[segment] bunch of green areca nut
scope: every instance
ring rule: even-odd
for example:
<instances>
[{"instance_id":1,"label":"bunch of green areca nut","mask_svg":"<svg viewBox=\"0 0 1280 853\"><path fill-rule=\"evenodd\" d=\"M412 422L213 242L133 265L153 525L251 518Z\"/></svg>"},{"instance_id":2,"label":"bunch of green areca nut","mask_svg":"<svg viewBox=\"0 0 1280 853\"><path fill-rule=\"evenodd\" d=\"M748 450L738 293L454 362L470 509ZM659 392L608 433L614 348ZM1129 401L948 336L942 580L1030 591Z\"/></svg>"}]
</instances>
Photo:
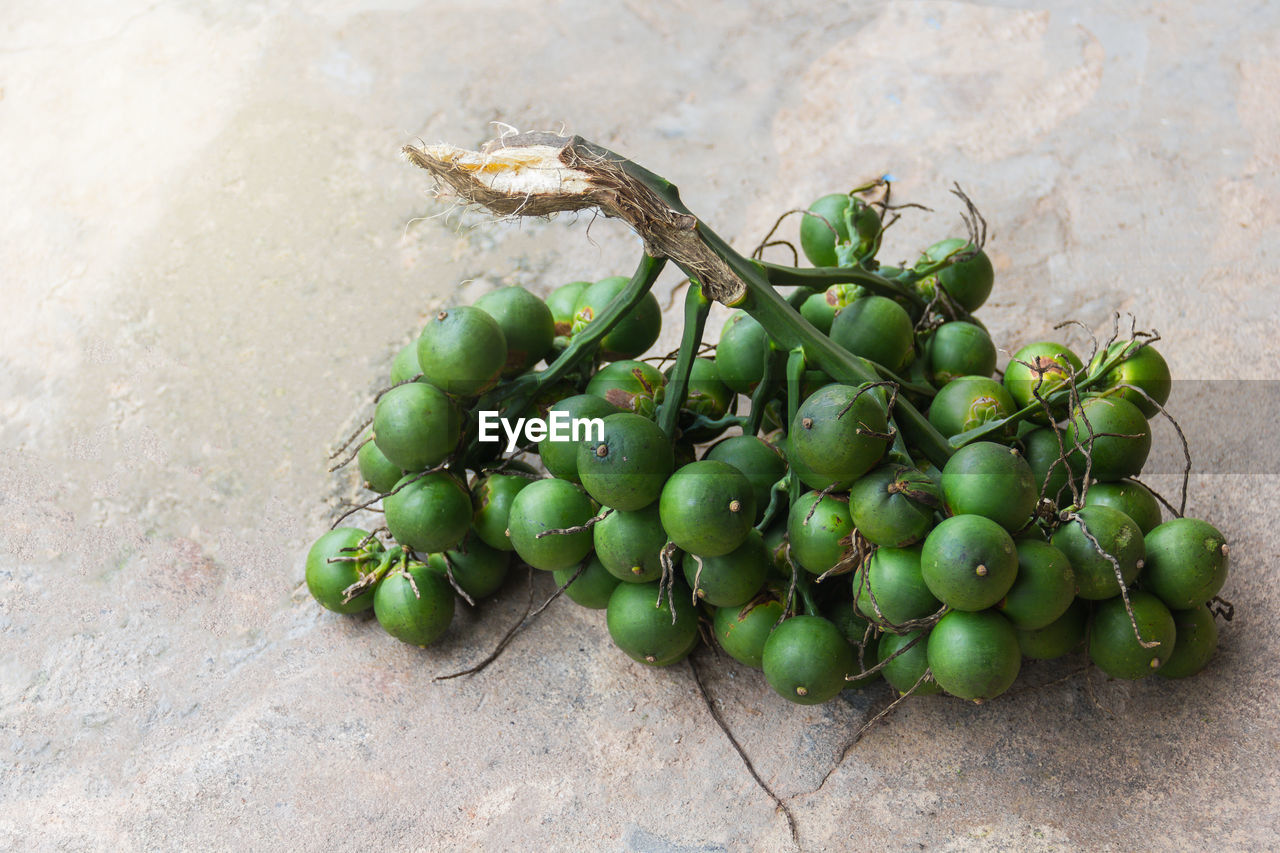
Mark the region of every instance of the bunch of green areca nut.
<instances>
[{"instance_id":1,"label":"bunch of green areca nut","mask_svg":"<svg viewBox=\"0 0 1280 853\"><path fill-rule=\"evenodd\" d=\"M372 609L388 634L425 647L448 629L458 596L470 602L497 592L514 563L553 574L560 593L583 607L604 610L608 635L630 659L659 668L683 660L703 641L759 670L778 695L811 705L884 679L900 694L942 693L981 702L1008 691L1025 660L1081 654L1112 678L1186 677L1206 667L1216 647L1229 548L1213 524L1188 517L1138 480L1153 443L1149 418L1165 416L1171 375L1150 334L1130 332L1079 353L1053 340L1026 344L997 372L997 348L976 313L995 283L982 221L970 204L966 236L937 242L900 267L876 260L893 213L883 181L821 198L797 216L805 265L785 266L739 255L684 209L670 184L618 157L617 169L637 182L624 190L650 206L665 204L691 238L663 243L634 221L649 248L633 276L564 284L542 298L519 286L493 290L471 305L441 309L395 361L354 459L386 526L371 530L337 525L310 548L305 579L319 604L343 614ZM680 349L652 356L663 318L651 288L668 259L688 274ZM713 300L733 309L714 346L702 339ZM507 214L500 201L444 176L463 199ZM424 150L415 161L440 175L460 156ZM621 215L592 195L583 204Z\"/></svg>"}]
</instances>

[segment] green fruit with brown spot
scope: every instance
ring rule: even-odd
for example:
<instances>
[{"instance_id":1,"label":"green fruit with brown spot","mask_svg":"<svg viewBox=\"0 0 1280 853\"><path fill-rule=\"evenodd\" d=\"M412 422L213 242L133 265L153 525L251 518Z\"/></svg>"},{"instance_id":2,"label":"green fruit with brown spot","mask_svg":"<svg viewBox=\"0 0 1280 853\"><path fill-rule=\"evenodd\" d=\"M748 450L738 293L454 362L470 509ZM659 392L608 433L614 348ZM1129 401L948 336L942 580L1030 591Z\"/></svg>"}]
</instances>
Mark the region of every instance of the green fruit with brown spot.
<instances>
[{"instance_id":1,"label":"green fruit with brown spot","mask_svg":"<svg viewBox=\"0 0 1280 853\"><path fill-rule=\"evenodd\" d=\"M566 438L552 438L553 432L549 430L547 437L538 442L538 451L544 466L555 477L576 483L580 481L577 465L579 444L591 433L590 427L574 433L571 426ZM563 412L570 424L591 419L601 419L620 412L619 408L597 395L582 394L568 397L557 402L549 408L547 418L549 423L556 413Z\"/></svg>"},{"instance_id":2,"label":"green fruit with brown spot","mask_svg":"<svg viewBox=\"0 0 1280 853\"><path fill-rule=\"evenodd\" d=\"M718 443L707 451L703 458L728 463L745 475L752 485L756 503L757 521L769 505L773 486L786 475L786 461L776 448L756 436L740 435L728 438Z\"/></svg>"}]
</instances>

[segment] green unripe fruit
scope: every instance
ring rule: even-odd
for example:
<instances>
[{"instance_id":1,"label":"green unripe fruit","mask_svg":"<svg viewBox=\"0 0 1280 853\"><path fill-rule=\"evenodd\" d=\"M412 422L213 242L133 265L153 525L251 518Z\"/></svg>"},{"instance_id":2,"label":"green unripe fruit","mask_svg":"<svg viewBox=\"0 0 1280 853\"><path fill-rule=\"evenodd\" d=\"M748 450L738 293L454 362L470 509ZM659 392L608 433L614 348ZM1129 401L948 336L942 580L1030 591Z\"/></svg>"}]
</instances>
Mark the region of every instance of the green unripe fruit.
<instances>
[{"instance_id":1,"label":"green unripe fruit","mask_svg":"<svg viewBox=\"0 0 1280 853\"><path fill-rule=\"evenodd\" d=\"M1229 549L1222 534L1212 525L1199 519L1175 518L1152 529L1145 537L1146 564L1141 576L1143 587L1161 598L1170 608L1180 610L1190 609L1207 602L1219 593L1227 577Z\"/></svg>"},{"instance_id":2,"label":"green unripe fruit","mask_svg":"<svg viewBox=\"0 0 1280 853\"><path fill-rule=\"evenodd\" d=\"M357 462L363 484L369 489L379 494L389 492L403 475L403 471L397 466L391 463L377 446L370 436L361 446L357 454Z\"/></svg>"},{"instance_id":3,"label":"green unripe fruit","mask_svg":"<svg viewBox=\"0 0 1280 853\"><path fill-rule=\"evenodd\" d=\"M572 334L573 317L574 311L583 293L592 283L585 281L575 281L560 286L553 290L546 300L547 307L551 312L554 322L555 336L568 336Z\"/></svg>"},{"instance_id":4,"label":"green unripe fruit","mask_svg":"<svg viewBox=\"0 0 1280 853\"><path fill-rule=\"evenodd\" d=\"M704 557L711 557L729 553L741 545L752 528L756 512L752 485L741 472L726 463L702 459L684 466L673 474L664 487L659 500L660 519L671 540L679 549Z\"/></svg>"},{"instance_id":5,"label":"green unripe fruit","mask_svg":"<svg viewBox=\"0 0 1280 853\"><path fill-rule=\"evenodd\" d=\"M462 306L440 311L429 320L418 339L418 360L424 380L454 396L469 397L482 393L496 384L507 361L507 344L501 328L496 320L481 308Z\"/></svg>"},{"instance_id":6,"label":"green unripe fruit","mask_svg":"<svg viewBox=\"0 0 1280 853\"><path fill-rule=\"evenodd\" d=\"M912 351L914 338L913 322L905 309L889 298L871 294L858 299L837 313L831 325L830 337L836 343L851 353L868 359L893 371L898 371L907 364L908 356Z\"/></svg>"},{"instance_id":7,"label":"green unripe fruit","mask_svg":"<svg viewBox=\"0 0 1280 853\"><path fill-rule=\"evenodd\" d=\"M928 340L926 348L926 374L937 388L963 376L978 376L989 377L993 374L997 364L997 350L986 330L972 323L961 321L953 321L942 324Z\"/></svg>"},{"instance_id":8,"label":"green unripe fruit","mask_svg":"<svg viewBox=\"0 0 1280 853\"><path fill-rule=\"evenodd\" d=\"M1183 678L1197 674L1206 666L1216 650L1218 638L1218 631L1214 618L1206 604L1189 609L1171 611L1176 630L1176 639L1173 652L1163 666L1156 670L1157 675L1166 678Z\"/></svg>"},{"instance_id":9,"label":"green unripe fruit","mask_svg":"<svg viewBox=\"0 0 1280 853\"><path fill-rule=\"evenodd\" d=\"M420 554L427 554L451 549L461 541L471 526L472 512L470 494L458 480L446 471L428 474L407 474L383 500L384 518L389 531L398 543Z\"/></svg>"},{"instance_id":10,"label":"green unripe fruit","mask_svg":"<svg viewBox=\"0 0 1280 853\"><path fill-rule=\"evenodd\" d=\"M374 569L382 555L382 545L375 539L361 545L369 536L366 531L350 527L341 527L327 532L316 540L308 551L305 567L305 577L309 592L317 602L327 609L338 613L347 614L361 612L373 606L373 588L365 591L348 602L344 602L344 591Z\"/></svg>"},{"instance_id":11,"label":"green unripe fruit","mask_svg":"<svg viewBox=\"0 0 1280 853\"><path fill-rule=\"evenodd\" d=\"M697 613L683 584L677 583L670 598L665 594L659 595L659 583L653 582L644 584L619 583L612 593L607 606L607 627L613 642L627 655L638 662L651 666L668 666L685 658L698 642ZM674 624L670 604L674 600Z\"/></svg>"},{"instance_id":12,"label":"green unripe fruit","mask_svg":"<svg viewBox=\"0 0 1280 853\"><path fill-rule=\"evenodd\" d=\"M789 435L789 454L803 463L805 468L823 478L831 478L847 487L873 467L881 459L889 445L887 416L883 405L870 387L833 384L821 388L803 402L796 412ZM824 487L804 480L812 489Z\"/></svg>"},{"instance_id":13,"label":"green unripe fruit","mask_svg":"<svg viewBox=\"0 0 1280 853\"><path fill-rule=\"evenodd\" d=\"M713 631L718 642L729 655L741 663L757 669L762 668L762 658L764 646L775 625L784 613L782 602L775 596L762 596L742 607L722 607L716 609L713 619Z\"/></svg>"},{"instance_id":14,"label":"green unripe fruit","mask_svg":"<svg viewBox=\"0 0 1280 853\"><path fill-rule=\"evenodd\" d=\"M983 610L997 604L1010 590L1018 571L1018 557L1013 541L1008 532L990 519L975 515L959 515L944 520L925 538L921 558L922 576L929 590L941 601L955 610L974 611Z\"/></svg>"},{"instance_id":15,"label":"green unripe fruit","mask_svg":"<svg viewBox=\"0 0 1280 853\"><path fill-rule=\"evenodd\" d=\"M1068 485L1069 481L1075 481L1079 486L1080 474L1062 461L1062 449L1069 449L1064 436L1059 436L1050 428L1040 428L1027 433L1021 439L1025 448L1025 458L1031 468L1036 488L1041 496L1050 499L1059 507L1064 507L1072 503L1073 495Z\"/></svg>"},{"instance_id":16,"label":"green unripe fruit","mask_svg":"<svg viewBox=\"0 0 1280 853\"><path fill-rule=\"evenodd\" d=\"M1138 475L1145 463L1151 447L1151 432L1149 424L1138 408L1124 399L1107 397L1087 397L1073 410L1065 432L1064 441L1071 454L1070 460L1074 470L1084 471L1087 455L1093 457L1088 476L1097 480L1112 481Z\"/></svg>"},{"instance_id":17,"label":"green unripe fruit","mask_svg":"<svg viewBox=\"0 0 1280 853\"><path fill-rule=\"evenodd\" d=\"M415 561L408 564L407 568L389 573L377 586L374 598L374 611L379 623L387 633L403 642L422 647L429 645L441 636L451 623L455 606L454 593L445 575L440 571Z\"/></svg>"},{"instance_id":18,"label":"green unripe fruit","mask_svg":"<svg viewBox=\"0 0 1280 853\"><path fill-rule=\"evenodd\" d=\"M1078 597L1090 600L1100 600L1118 596L1121 590L1116 575L1117 567L1126 586L1137 577L1145 558L1144 540L1137 524L1121 512L1105 506L1086 506L1077 512L1073 519L1063 524L1053 535L1051 541L1068 559L1075 573Z\"/></svg>"},{"instance_id":19,"label":"green unripe fruit","mask_svg":"<svg viewBox=\"0 0 1280 853\"><path fill-rule=\"evenodd\" d=\"M494 472L479 477L472 488L473 527L479 539L492 548L508 552L513 550L507 532L511 504L517 494L537 478L513 473L509 474ZM513 462L510 467L517 470L527 470L528 466Z\"/></svg>"},{"instance_id":20,"label":"green unripe fruit","mask_svg":"<svg viewBox=\"0 0 1280 853\"><path fill-rule=\"evenodd\" d=\"M374 441L386 460L403 471L419 471L438 465L455 449L460 435L461 417L454 402L438 388L422 382L414 382L394 387L383 394L376 407L373 424Z\"/></svg>"},{"instance_id":21,"label":"green unripe fruit","mask_svg":"<svg viewBox=\"0 0 1280 853\"><path fill-rule=\"evenodd\" d=\"M517 494L512 503L509 518L509 538L518 556L533 568L551 571L577 565L592 549L592 533L590 529L566 534L549 532L583 525L596 513L590 499L577 487L567 481L549 478L532 482Z\"/></svg>"},{"instance_id":22,"label":"green unripe fruit","mask_svg":"<svg viewBox=\"0 0 1280 853\"><path fill-rule=\"evenodd\" d=\"M1124 399L1136 406L1146 418L1151 418L1158 410L1155 402L1162 406L1167 402L1172 388L1171 374L1167 364L1161 355L1150 345L1140 346L1134 342L1116 342L1104 353L1098 354L1091 363L1090 370L1100 367L1104 360L1119 352L1129 352L1128 357L1110 369L1101 383L1091 388L1093 392ZM1134 388L1140 388L1145 394L1137 392Z\"/></svg>"},{"instance_id":23,"label":"green unripe fruit","mask_svg":"<svg viewBox=\"0 0 1280 853\"><path fill-rule=\"evenodd\" d=\"M931 294L933 288L939 285L959 305L969 312L975 311L985 303L991 292L994 282L994 270L989 257L979 248L972 257L956 262L920 282ZM917 268L951 257L972 252L976 247L962 239L951 238L937 243L927 248L917 263Z\"/></svg>"},{"instance_id":24,"label":"green unripe fruit","mask_svg":"<svg viewBox=\"0 0 1280 853\"><path fill-rule=\"evenodd\" d=\"M890 660L881 671L884 677L900 695L914 690L913 695L934 695L942 692L941 687L932 679L920 680L928 667L927 651L928 635L920 629L904 634L885 633L878 643L878 663Z\"/></svg>"},{"instance_id":25,"label":"green unripe fruit","mask_svg":"<svg viewBox=\"0 0 1280 853\"><path fill-rule=\"evenodd\" d=\"M1168 608L1155 596L1143 591L1131 591L1129 599L1133 614L1133 623L1121 597L1112 598L1095 605L1089 640L1089 658L1104 672L1111 677L1131 680L1145 677L1160 668L1174 652L1176 637L1176 624ZM1134 633L1134 621L1143 641L1158 644L1150 648L1143 648Z\"/></svg>"},{"instance_id":26,"label":"green unripe fruit","mask_svg":"<svg viewBox=\"0 0 1280 853\"><path fill-rule=\"evenodd\" d=\"M552 573L556 583L562 587L569 582L564 594L581 606L597 610L606 608L614 588L621 582L606 570L598 558L593 555L587 559L585 569L570 583L578 571L578 567L574 566L556 570Z\"/></svg>"},{"instance_id":27,"label":"green unripe fruit","mask_svg":"<svg viewBox=\"0 0 1280 853\"><path fill-rule=\"evenodd\" d=\"M1008 392L1000 382L985 376L966 376L954 379L941 388L929 407L928 417L931 424L945 436L949 438L1011 415L1017 408Z\"/></svg>"},{"instance_id":28,"label":"green unripe fruit","mask_svg":"<svg viewBox=\"0 0 1280 853\"><path fill-rule=\"evenodd\" d=\"M791 507L787 525L791 559L808 572L820 575L833 568L844 556L848 546L843 541L854 532L847 499L837 495L820 496L820 492L812 491L800 496Z\"/></svg>"},{"instance_id":29,"label":"green unripe fruit","mask_svg":"<svg viewBox=\"0 0 1280 853\"><path fill-rule=\"evenodd\" d=\"M974 514L988 518L1012 533L1024 528L1029 522L1038 502L1038 488L1030 465L1015 449L992 442L978 442L961 447L947 462L942 473L942 493L951 514Z\"/></svg>"},{"instance_id":30,"label":"green unripe fruit","mask_svg":"<svg viewBox=\"0 0 1280 853\"><path fill-rule=\"evenodd\" d=\"M504 377L515 376L531 368L551 350L555 332L555 320L547 304L523 287L510 286L487 293L476 301L475 307L483 310L493 317L502 330L507 349L506 361L501 373Z\"/></svg>"},{"instance_id":31,"label":"green unripe fruit","mask_svg":"<svg viewBox=\"0 0 1280 853\"><path fill-rule=\"evenodd\" d=\"M630 313L623 317L619 321L600 342L599 351L601 357L608 360L631 359L643 354L658 339L661 329L661 309L653 292L644 295ZM616 276L603 279L587 287L582 293L574 310L572 334L578 334L603 313L611 302L625 291L630 283L627 277Z\"/></svg>"},{"instance_id":32,"label":"green unripe fruit","mask_svg":"<svg viewBox=\"0 0 1280 853\"><path fill-rule=\"evenodd\" d=\"M1067 387L1073 376L1082 375L1082 363L1077 355L1064 345L1053 342L1036 342L1023 347L1014 353L1005 372L1003 382L1019 409L1034 403L1040 407L1031 419L1036 423L1046 424L1050 421L1037 397L1047 402L1049 396L1060 389ZM1058 420L1067 409L1064 403L1050 408L1054 420Z\"/></svg>"},{"instance_id":33,"label":"green unripe fruit","mask_svg":"<svg viewBox=\"0 0 1280 853\"><path fill-rule=\"evenodd\" d=\"M633 412L653 419L657 406L664 399L666 378L656 367L644 362L628 360L620 360L604 366L588 381L586 393L604 399L622 411Z\"/></svg>"},{"instance_id":34,"label":"green unripe fruit","mask_svg":"<svg viewBox=\"0 0 1280 853\"><path fill-rule=\"evenodd\" d=\"M854 525L871 544L890 547L904 547L923 539L933 525L933 516L941 501L938 488L927 474L904 465L888 464L875 469L854 482L849 492L849 512Z\"/></svg>"},{"instance_id":35,"label":"green unripe fruit","mask_svg":"<svg viewBox=\"0 0 1280 853\"><path fill-rule=\"evenodd\" d=\"M467 537L459 548L429 555L426 564L443 572L451 572L456 585L474 599L484 598L496 592L506 580L510 563L510 552L490 547L477 537L473 535Z\"/></svg>"},{"instance_id":36,"label":"green unripe fruit","mask_svg":"<svg viewBox=\"0 0 1280 853\"><path fill-rule=\"evenodd\" d=\"M801 248L807 259L816 267L838 266L836 244L849 242L850 238L844 214L851 203L848 194L836 193L823 196L811 204L807 210L814 215L802 215L799 228Z\"/></svg>"},{"instance_id":37,"label":"green unripe fruit","mask_svg":"<svg viewBox=\"0 0 1280 853\"><path fill-rule=\"evenodd\" d=\"M694 594L702 601L716 607L739 607L750 601L761 589L771 566L771 557L759 532L751 530L743 544L733 551L721 556L700 558L691 554L684 555L682 566L684 575Z\"/></svg>"},{"instance_id":38,"label":"green unripe fruit","mask_svg":"<svg viewBox=\"0 0 1280 853\"><path fill-rule=\"evenodd\" d=\"M1137 523L1144 536L1161 523L1162 515L1159 503L1151 491L1141 483L1130 479L1120 481L1091 483L1084 501L1087 506L1099 505L1108 506L1124 513Z\"/></svg>"},{"instance_id":39,"label":"green unripe fruit","mask_svg":"<svg viewBox=\"0 0 1280 853\"><path fill-rule=\"evenodd\" d=\"M390 383L394 385L414 380L421 375L417 354L418 344L416 337L399 350L393 360L390 375Z\"/></svg>"},{"instance_id":40,"label":"green unripe fruit","mask_svg":"<svg viewBox=\"0 0 1280 853\"><path fill-rule=\"evenodd\" d=\"M740 435L725 439L708 450L703 458L727 463L739 470L751 483L755 499L758 521L769 505L772 488L786 473L786 462L781 453L774 447L756 436Z\"/></svg>"},{"instance_id":41,"label":"green unripe fruit","mask_svg":"<svg viewBox=\"0 0 1280 853\"><path fill-rule=\"evenodd\" d=\"M578 446L577 470L584 488L598 503L618 510L631 511L641 509L657 500L667 479L674 469L674 453L671 441L656 423L639 415L624 412L605 417L602 437L593 436Z\"/></svg>"},{"instance_id":42,"label":"green unripe fruit","mask_svg":"<svg viewBox=\"0 0 1280 853\"><path fill-rule=\"evenodd\" d=\"M818 704L832 699L846 687L846 676L857 672L853 650L839 629L830 621L822 617L802 615L786 620L772 632L765 644L762 656L762 666L767 682L780 696L799 704Z\"/></svg>"},{"instance_id":43,"label":"green unripe fruit","mask_svg":"<svg viewBox=\"0 0 1280 853\"><path fill-rule=\"evenodd\" d=\"M867 563L855 572L852 584L858 611L874 625L892 628L913 620L929 616L940 608L941 603L924 582L921 563L921 547L907 548L878 548Z\"/></svg>"},{"instance_id":44,"label":"green unripe fruit","mask_svg":"<svg viewBox=\"0 0 1280 853\"><path fill-rule=\"evenodd\" d=\"M853 648L855 663L853 675L869 669L874 665L876 644L872 639L873 632L869 630L870 624L857 610L853 600L841 599L828 606L824 607L821 614L831 621L839 630ZM846 689L859 690L879 680L881 676L879 670L866 676L846 680ZM865 642L865 647L859 650Z\"/></svg>"},{"instance_id":45,"label":"green unripe fruit","mask_svg":"<svg viewBox=\"0 0 1280 853\"><path fill-rule=\"evenodd\" d=\"M750 395L763 376L765 356L769 348L768 335L754 318L742 311L736 311L723 326L716 351L716 363L722 381L736 393Z\"/></svg>"},{"instance_id":46,"label":"green unripe fruit","mask_svg":"<svg viewBox=\"0 0 1280 853\"><path fill-rule=\"evenodd\" d=\"M1083 600L1076 598L1058 619L1043 628L1017 631L1018 643L1024 656L1033 659L1053 659L1061 657L1081 647L1085 637L1088 618L1088 607Z\"/></svg>"},{"instance_id":47,"label":"green unripe fruit","mask_svg":"<svg viewBox=\"0 0 1280 853\"><path fill-rule=\"evenodd\" d=\"M1062 616L1075 598L1076 579L1071 564L1063 553L1048 543L1035 540L1020 540L1015 543L1018 560L1017 576L1007 595L996 607L1020 630L1035 630L1047 627Z\"/></svg>"},{"instance_id":48,"label":"green unripe fruit","mask_svg":"<svg viewBox=\"0 0 1280 853\"><path fill-rule=\"evenodd\" d=\"M575 437L571 431L567 439L553 440L549 431L548 436L539 442L538 449L543 465L555 477L577 483L580 479L577 467L578 449L587 432L580 433ZM619 408L596 395L584 394L565 398L551 406L548 411L548 421L554 412L564 412L572 423L585 419L604 418L619 412Z\"/></svg>"},{"instance_id":49,"label":"green unripe fruit","mask_svg":"<svg viewBox=\"0 0 1280 853\"><path fill-rule=\"evenodd\" d=\"M926 657L934 679L946 693L965 699L979 701L989 700L1005 692L1015 681L1021 666L1021 654L1015 630L1009 621L995 611L949 611L930 632Z\"/></svg>"},{"instance_id":50,"label":"green unripe fruit","mask_svg":"<svg viewBox=\"0 0 1280 853\"><path fill-rule=\"evenodd\" d=\"M659 578L662 572L660 553L667 541L667 535L661 523L658 507L656 503L634 512L614 511L593 527L594 546L598 557L609 573L621 580L632 583L645 583Z\"/></svg>"}]
</instances>

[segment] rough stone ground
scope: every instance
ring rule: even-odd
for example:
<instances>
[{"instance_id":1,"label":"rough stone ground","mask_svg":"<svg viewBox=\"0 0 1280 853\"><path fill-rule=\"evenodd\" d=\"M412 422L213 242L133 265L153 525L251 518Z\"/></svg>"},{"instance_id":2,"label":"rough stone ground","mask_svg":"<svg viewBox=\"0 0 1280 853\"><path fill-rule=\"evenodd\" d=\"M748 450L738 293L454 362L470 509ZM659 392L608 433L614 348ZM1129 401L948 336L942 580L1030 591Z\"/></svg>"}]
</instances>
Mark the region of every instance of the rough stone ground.
<instances>
[{"instance_id":1,"label":"rough stone ground","mask_svg":"<svg viewBox=\"0 0 1280 853\"><path fill-rule=\"evenodd\" d=\"M1276 590L1280 469L1274 424L1280 269L1280 6L1263 3L960 4L638 3L170 2L71 3L0 10L0 290L0 847L16 849L298 848L708 850L789 849L787 830L699 702L687 667L646 672L609 647L601 616L560 601L483 676L433 686L431 676L472 662L524 606L519 578L426 652L391 642L373 622L325 614L300 589L303 554L348 486L325 473L324 450L343 435L427 310L512 282L536 289L630 270L638 244L614 222L492 224L473 216L439 217L425 177L399 160L398 146L417 138L473 144L495 133L489 122L573 130L630 154L680 185L691 208L746 247L784 210L876 174L893 173L901 196L936 208L896 225L886 256L901 259L960 225L947 186L960 181L989 217L999 290L981 315L1010 351L1070 317L1105 328L1118 308L1165 335L1161 348L1179 379L1173 400L1199 456L1188 507L1227 531L1235 565L1226 593L1237 607L1211 671L1187 683L1121 683L1076 676L979 707L942 699L910 702L831 769L852 730L889 700L884 688L814 709L785 705L754 672L706 658L710 689L765 777L794 809L805 849L1255 848L1274 844L1279 830ZM1178 451L1162 426L1158 484L1175 487ZM1073 672L1078 662L1026 667L1022 685L1047 684Z\"/></svg>"}]
</instances>

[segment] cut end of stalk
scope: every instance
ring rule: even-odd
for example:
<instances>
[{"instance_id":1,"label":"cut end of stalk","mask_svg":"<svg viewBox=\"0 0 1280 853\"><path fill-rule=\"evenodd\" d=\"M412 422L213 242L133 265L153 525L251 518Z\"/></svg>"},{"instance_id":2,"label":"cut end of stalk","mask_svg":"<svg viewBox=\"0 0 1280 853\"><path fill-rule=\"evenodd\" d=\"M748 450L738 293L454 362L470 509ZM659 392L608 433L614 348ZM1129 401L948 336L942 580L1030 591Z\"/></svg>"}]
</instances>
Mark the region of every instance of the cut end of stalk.
<instances>
[{"instance_id":1,"label":"cut end of stalk","mask_svg":"<svg viewBox=\"0 0 1280 853\"><path fill-rule=\"evenodd\" d=\"M745 296L746 286L722 256L716 253L698 232L698 220L683 207L673 186L614 153L580 138L542 132L504 134L473 151L446 144L406 146L401 150L410 162L426 170L465 204L479 205L500 216L547 216L559 212L597 208L603 215L623 219L643 240L649 257L674 259L689 275L697 277L706 296L732 306Z\"/></svg>"}]
</instances>

